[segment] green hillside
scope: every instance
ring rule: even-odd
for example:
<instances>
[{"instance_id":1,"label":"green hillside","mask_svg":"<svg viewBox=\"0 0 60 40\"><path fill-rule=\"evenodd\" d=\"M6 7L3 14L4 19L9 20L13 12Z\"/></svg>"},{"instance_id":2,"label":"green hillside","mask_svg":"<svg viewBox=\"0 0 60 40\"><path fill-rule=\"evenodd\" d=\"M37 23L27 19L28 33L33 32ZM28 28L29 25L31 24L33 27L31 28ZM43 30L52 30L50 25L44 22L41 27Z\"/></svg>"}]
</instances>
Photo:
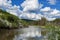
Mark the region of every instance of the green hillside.
<instances>
[{"instance_id":1,"label":"green hillside","mask_svg":"<svg viewBox=\"0 0 60 40\"><path fill-rule=\"evenodd\" d=\"M9 13L0 9L0 28L14 28L15 26L15 28L19 27L19 21L20 19L16 16Z\"/></svg>"}]
</instances>

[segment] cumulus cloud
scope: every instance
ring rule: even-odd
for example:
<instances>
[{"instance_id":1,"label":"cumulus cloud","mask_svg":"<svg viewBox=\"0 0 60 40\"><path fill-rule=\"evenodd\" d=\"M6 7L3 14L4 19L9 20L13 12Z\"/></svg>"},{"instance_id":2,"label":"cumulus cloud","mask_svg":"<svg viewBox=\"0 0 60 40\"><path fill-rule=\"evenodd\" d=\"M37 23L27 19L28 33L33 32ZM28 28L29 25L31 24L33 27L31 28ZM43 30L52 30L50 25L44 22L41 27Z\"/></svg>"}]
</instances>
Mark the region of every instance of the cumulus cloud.
<instances>
[{"instance_id":1,"label":"cumulus cloud","mask_svg":"<svg viewBox=\"0 0 60 40\"><path fill-rule=\"evenodd\" d=\"M19 10L20 6L17 6L15 5L7 9L6 10L6 11L14 15L19 16L19 15L21 12L20 8Z\"/></svg>"},{"instance_id":2,"label":"cumulus cloud","mask_svg":"<svg viewBox=\"0 0 60 40\"><path fill-rule=\"evenodd\" d=\"M50 13L54 15L55 15L59 13L60 11L56 9L55 9Z\"/></svg>"},{"instance_id":3,"label":"cumulus cloud","mask_svg":"<svg viewBox=\"0 0 60 40\"><path fill-rule=\"evenodd\" d=\"M42 8L40 11L42 12L43 16L44 17L48 20L50 21L51 20L55 20L57 18L55 17L60 17L60 11L56 9L52 9L49 7L44 7L46 8Z\"/></svg>"},{"instance_id":4,"label":"cumulus cloud","mask_svg":"<svg viewBox=\"0 0 60 40\"><path fill-rule=\"evenodd\" d=\"M12 0L0 0L0 9L6 10L8 12L14 15L19 16L21 12L20 7L21 6L15 6L17 5L12 6Z\"/></svg>"},{"instance_id":5,"label":"cumulus cloud","mask_svg":"<svg viewBox=\"0 0 60 40\"><path fill-rule=\"evenodd\" d=\"M47 12L51 10L51 8L50 7L46 7L44 8L43 8L39 11Z\"/></svg>"},{"instance_id":6,"label":"cumulus cloud","mask_svg":"<svg viewBox=\"0 0 60 40\"><path fill-rule=\"evenodd\" d=\"M23 12L20 16L20 17L25 19L36 20L41 19L42 14L41 16L41 14L31 13L27 12Z\"/></svg>"},{"instance_id":7,"label":"cumulus cloud","mask_svg":"<svg viewBox=\"0 0 60 40\"><path fill-rule=\"evenodd\" d=\"M53 5L57 4L56 3L56 0L47 0L48 2L49 3Z\"/></svg>"},{"instance_id":8,"label":"cumulus cloud","mask_svg":"<svg viewBox=\"0 0 60 40\"><path fill-rule=\"evenodd\" d=\"M39 5L38 0L28 0L24 1L21 5L23 7L23 11L35 10L39 8Z\"/></svg>"},{"instance_id":9,"label":"cumulus cloud","mask_svg":"<svg viewBox=\"0 0 60 40\"><path fill-rule=\"evenodd\" d=\"M42 8L43 4L39 4L38 1L39 0L25 0L21 5L21 6L23 9L24 10L20 10L20 6L14 5L13 7L12 5L12 1L11 0L7 1L9 0L0 0L0 8L3 9L4 9L8 12L19 17L20 18L28 19L33 20L37 20L42 18L40 17L44 17L49 21L51 21L56 19L56 17L60 17L60 11L56 9L52 9L49 7ZM50 0L49 3L52 1L53 0ZM54 3L55 2L51 3L54 4ZM31 11L32 11L32 12L31 13Z\"/></svg>"},{"instance_id":10,"label":"cumulus cloud","mask_svg":"<svg viewBox=\"0 0 60 40\"><path fill-rule=\"evenodd\" d=\"M60 11L56 9L51 9L50 7L46 7L39 10L44 13L45 11L45 13L55 15L53 14L58 14Z\"/></svg>"},{"instance_id":11,"label":"cumulus cloud","mask_svg":"<svg viewBox=\"0 0 60 40\"><path fill-rule=\"evenodd\" d=\"M11 3L13 2L11 0L7 1L8 0L0 0L0 8L2 9L6 9L12 6Z\"/></svg>"},{"instance_id":12,"label":"cumulus cloud","mask_svg":"<svg viewBox=\"0 0 60 40\"><path fill-rule=\"evenodd\" d=\"M38 3L38 0L25 0L21 5L23 9L22 14L21 13L20 17L33 20L41 19L41 14L37 14L36 11L44 5ZM31 13L31 11L32 11L32 12ZM33 13L33 11L34 11L34 12Z\"/></svg>"},{"instance_id":13,"label":"cumulus cloud","mask_svg":"<svg viewBox=\"0 0 60 40\"><path fill-rule=\"evenodd\" d=\"M13 2L11 0L7 1L8 0L0 0L0 8L4 9L8 12L21 18L29 19L34 20L41 19L40 14L32 13L34 12L30 12L27 10L34 10L38 9L39 5L37 0L28 0L24 1L21 5L23 7L23 11L20 10L20 6L19 6L14 5L13 7L11 3ZM4 2L3 3L3 1L4 1ZM32 4L32 5L31 6L31 4ZM41 5L41 4L40 3L40 5ZM32 6L33 6L33 7L32 8ZM25 10L25 11L24 12L24 10Z\"/></svg>"},{"instance_id":14,"label":"cumulus cloud","mask_svg":"<svg viewBox=\"0 0 60 40\"><path fill-rule=\"evenodd\" d=\"M57 18L50 18L46 17L46 18L48 21L52 21L56 19Z\"/></svg>"}]
</instances>

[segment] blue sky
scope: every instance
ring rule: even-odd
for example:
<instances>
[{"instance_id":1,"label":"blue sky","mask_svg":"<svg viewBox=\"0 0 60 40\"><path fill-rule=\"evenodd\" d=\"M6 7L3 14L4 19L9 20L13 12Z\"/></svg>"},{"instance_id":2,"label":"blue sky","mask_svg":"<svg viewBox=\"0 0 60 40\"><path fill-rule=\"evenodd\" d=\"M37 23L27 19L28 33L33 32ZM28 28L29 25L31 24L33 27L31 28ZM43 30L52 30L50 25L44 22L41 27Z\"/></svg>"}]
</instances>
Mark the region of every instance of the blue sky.
<instances>
[{"instance_id":1,"label":"blue sky","mask_svg":"<svg viewBox=\"0 0 60 40\"><path fill-rule=\"evenodd\" d=\"M12 5L19 5L25 1L26 0L12 0Z\"/></svg>"},{"instance_id":2,"label":"blue sky","mask_svg":"<svg viewBox=\"0 0 60 40\"><path fill-rule=\"evenodd\" d=\"M60 18L60 0L0 0L0 9L2 9L10 13L19 17L19 18L23 18L28 19L35 20L42 19L40 18L44 17L49 21L55 20L56 18Z\"/></svg>"},{"instance_id":3,"label":"blue sky","mask_svg":"<svg viewBox=\"0 0 60 40\"><path fill-rule=\"evenodd\" d=\"M43 4L44 6L42 7L47 7L45 6L50 7L54 9L56 8L56 9L60 10L60 0L56 0L56 4L52 5L54 4L49 4L47 0L38 0L38 2ZM26 0L12 0L12 5L21 5L21 3L22 3Z\"/></svg>"}]
</instances>

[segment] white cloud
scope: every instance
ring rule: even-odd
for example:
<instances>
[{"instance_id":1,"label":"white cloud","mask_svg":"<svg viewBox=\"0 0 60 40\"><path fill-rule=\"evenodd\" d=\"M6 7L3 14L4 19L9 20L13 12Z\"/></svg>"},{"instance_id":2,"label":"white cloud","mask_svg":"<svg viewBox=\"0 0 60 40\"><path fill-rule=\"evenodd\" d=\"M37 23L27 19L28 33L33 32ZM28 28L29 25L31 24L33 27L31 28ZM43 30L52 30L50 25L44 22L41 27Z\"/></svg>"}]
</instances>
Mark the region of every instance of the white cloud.
<instances>
[{"instance_id":1,"label":"white cloud","mask_svg":"<svg viewBox=\"0 0 60 40\"><path fill-rule=\"evenodd\" d=\"M44 7L46 8L42 8L40 11L43 13L43 17L45 17L48 21L52 21L53 20L57 18L55 17L60 17L60 11L56 9L52 9L49 7Z\"/></svg>"},{"instance_id":2,"label":"white cloud","mask_svg":"<svg viewBox=\"0 0 60 40\"><path fill-rule=\"evenodd\" d=\"M44 7L46 8L42 8L40 11L46 12L51 10L51 8L49 7Z\"/></svg>"},{"instance_id":3,"label":"white cloud","mask_svg":"<svg viewBox=\"0 0 60 40\"><path fill-rule=\"evenodd\" d=\"M20 17L29 19L34 20L41 19L41 14L37 14L32 12L28 12L30 11L39 9L39 6L41 9L42 5L43 4L39 4L38 1L39 0L25 0L21 5L23 9L22 14L21 13Z\"/></svg>"},{"instance_id":4,"label":"white cloud","mask_svg":"<svg viewBox=\"0 0 60 40\"><path fill-rule=\"evenodd\" d=\"M22 3L23 11L20 10L19 8L20 8L20 6L16 6L16 5L12 6L11 2L12 3L11 0L7 1L7 0L3 0L3 1L2 0L0 0L0 8L5 9L6 11L21 18L31 19L31 20L37 20L37 19L41 19L41 14L36 14L37 13L29 12L28 10L35 10L38 9L39 5L37 0L26 0L25 2ZM3 1L5 1L3 2ZM41 4L40 5L41 6ZM25 8L27 8L25 9ZM32 5L31 5L32 4ZM28 8L27 7L28 7ZM24 11L25 10L25 11Z\"/></svg>"},{"instance_id":5,"label":"white cloud","mask_svg":"<svg viewBox=\"0 0 60 40\"><path fill-rule=\"evenodd\" d=\"M51 9L50 7L45 7L45 8L42 8L43 4L40 4L38 3L38 0L26 0L21 5L23 9L22 11L20 10L20 6L16 6L16 5L12 6L12 1L10 0L8 2L7 0L0 0L0 7L1 9L5 9L8 12L10 13L13 14L21 18L25 18L25 19L38 20L38 19L41 19L41 17L45 17L49 21L55 20L56 18L55 16L57 16L58 17L59 16L60 17L60 11L56 9ZM40 10L40 11L38 11L38 13L35 12L30 12L30 11L36 11L36 10ZM48 1L51 2L52 0ZM39 12L41 12L40 14ZM42 15L43 12L43 15ZM54 3L53 4L54 4ZM39 13L39 14L38 14Z\"/></svg>"},{"instance_id":6,"label":"white cloud","mask_svg":"<svg viewBox=\"0 0 60 40\"><path fill-rule=\"evenodd\" d=\"M15 5L7 9L6 10L6 11L14 15L19 16L21 14L21 10L19 9L20 7Z\"/></svg>"},{"instance_id":7,"label":"white cloud","mask_svg":"<svg viewBox=\"0 0 60 40\"><path fill-rule=\"evenodd\" d=\"M14 15L19 16L19 15L21 12L20 8L19 10L20 6L15 6L17 5L12 6L12 1L11 0L7 1L9 0L0 0L0 9L6 10L8 12Z\"/></svg>"},{"instance_id":8,"label":"white cloud","mask_svg":"<svg viewBox=\"0 0 60 40\"><path fill-rule=\"evenodd\" d=\"M41 19L42 15L41 14L31 13L27 12L23 12L20 16L22 18L27 19L36 20Z\"/></svg>"},{"instance_id":9,"label":"white cloud","mask_svg":"<svg viewBox=\"0 0 60 40\"><path fill-rule=\"evenodd\" d=\"M56 9L55 9L50 13L53 15L55 15L59 13L60 11Z\"/></svg>"},{"instance_id":10,"label":"white cloud","mask_svg":"<svg viewBox=\"0 0 60 40\"><path fill-rule=\"evenodd\" d=\"M13 9L16 10L20 8L20 6L17 6L15 5L11 7L8 9L13 10Z\"/></svg>"},{"instance_id":11,"label":"white cloud","mask_svg":"<svg viewBox=\"0 0 60 40\"><path fill-rule=\"evenodd\" d=\"M47 17L45 18L49 21L52 21L56 19L57 18L51 18Z\"/></svg>"},{"instance_id":12,"label":"white cloud","mask_svg":"<svg viewBox=\"0 0 60 40\"><path fill-rule=\"evenodd\" d=\"M23 7L23 11L35 10L38 9L39 5L38 0L28 0L24 1L21 5Z\"/></svg>"},{"instance_id":13,"label":"white cloud","mask_svg":"<svg viewBox=\"0 0 60 40\"><path fill-rule=\"evenodd\" d=\"M8 0L0 0L0 7L1 9L5 9L11 7L12 6L11 3L12 3L11 0L7 1Z\"/></svg>"},{"instance_id":14,"label":"white cloud","mask_svg":"<svg viewBox=\"0 0 60 40\"><path fill-rule=\"evenodd\" d=\"M47 0L48 2L49 3L53 5L57 4L56 3L56 0Z\"/></svg>"}]
</instances>

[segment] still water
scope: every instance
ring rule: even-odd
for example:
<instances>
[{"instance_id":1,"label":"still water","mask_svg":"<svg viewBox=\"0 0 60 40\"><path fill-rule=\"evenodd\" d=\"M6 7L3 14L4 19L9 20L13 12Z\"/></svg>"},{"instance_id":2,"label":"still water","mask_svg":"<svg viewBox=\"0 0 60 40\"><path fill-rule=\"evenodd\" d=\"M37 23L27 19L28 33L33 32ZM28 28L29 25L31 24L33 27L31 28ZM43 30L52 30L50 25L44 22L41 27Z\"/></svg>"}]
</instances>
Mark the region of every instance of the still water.
<instances>
[{"instance_id":1,"label":"still water","mask_svg":"<svg viewBox=\"0 0 60 40\"><path fill-rule=\"evenodd\" d=\"M47 37L47 32L46 31L41 29L42 28L30 26L27 28L23 28L19 29L9 30L4 29L3 32L1 29L0 32L1 32L0 35L0 40L48 40Z\"/></svg>"}]
</instances>

